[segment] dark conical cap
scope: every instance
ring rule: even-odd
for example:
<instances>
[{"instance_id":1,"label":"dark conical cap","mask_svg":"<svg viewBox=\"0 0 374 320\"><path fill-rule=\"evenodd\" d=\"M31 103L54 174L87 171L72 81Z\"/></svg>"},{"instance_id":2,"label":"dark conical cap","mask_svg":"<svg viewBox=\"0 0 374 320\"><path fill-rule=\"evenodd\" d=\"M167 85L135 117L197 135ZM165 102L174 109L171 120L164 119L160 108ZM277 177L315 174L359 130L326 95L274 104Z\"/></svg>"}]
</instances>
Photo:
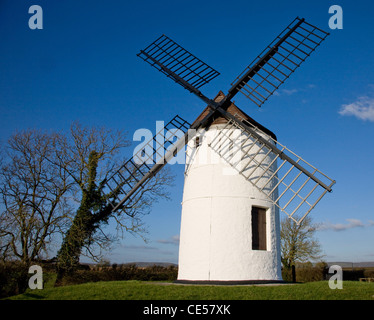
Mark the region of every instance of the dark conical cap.
<instances>
[{"instance_id":1,"label":"dark conical cap","mask_svg":"<svg viewBox=\"0 0 374 320\"><path fill-rule=\"evenodd\" d=\"M231 105L227 108L227 112L233 115L236 115L248 122L257 127L262 131L270 136L276 140L276 135L271 131L256 121L239 108L232 102ZM220 115L211 118L213 119L205 125L206 129L212 125L219 124L225 124L228 120L222 116ZM204 119L213 108L208 105L199 116L195 120L192 125L201 120ZM220 91L214 99L214 101L219 102L225 97L224 92Z\"/></svg>"}]
</instances>

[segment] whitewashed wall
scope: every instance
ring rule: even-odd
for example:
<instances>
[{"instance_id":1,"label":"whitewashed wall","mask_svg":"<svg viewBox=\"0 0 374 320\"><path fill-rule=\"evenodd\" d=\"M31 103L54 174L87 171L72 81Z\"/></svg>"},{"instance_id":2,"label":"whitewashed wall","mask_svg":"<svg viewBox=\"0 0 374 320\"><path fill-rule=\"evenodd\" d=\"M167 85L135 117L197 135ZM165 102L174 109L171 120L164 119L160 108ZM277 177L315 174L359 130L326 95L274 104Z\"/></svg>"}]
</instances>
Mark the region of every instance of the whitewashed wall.
<instances>
[{"instance_id":1,"label":"whitewashed wall","mask_svg":"<svg viewBox=\"0 0 374 320\"><path fill-rule=\"evenodd\" d=\"M224 125L212 125L203 136L200 146L196 149L194 138L189 143L186 154L186 158L190 163L186 164L185 182L183 196L179 255L179 267L178 280L240 281L251 280L281 280L279 212L277 207L273 205L270 201L228 163L218 156L208 144L215 135L222 129ZM252 250L251 211L252 206L267 208L267 250ZM260 185L267 180L265 175L260 181ZM268 156L265 162L271 163L272 157ZM250 150L255 154L257 146ZM261 152L257 157L262 158ZM243 161L236 166L243 165ZM277 168L274 164L272 169Z\"/></svg>"}]
</instances>

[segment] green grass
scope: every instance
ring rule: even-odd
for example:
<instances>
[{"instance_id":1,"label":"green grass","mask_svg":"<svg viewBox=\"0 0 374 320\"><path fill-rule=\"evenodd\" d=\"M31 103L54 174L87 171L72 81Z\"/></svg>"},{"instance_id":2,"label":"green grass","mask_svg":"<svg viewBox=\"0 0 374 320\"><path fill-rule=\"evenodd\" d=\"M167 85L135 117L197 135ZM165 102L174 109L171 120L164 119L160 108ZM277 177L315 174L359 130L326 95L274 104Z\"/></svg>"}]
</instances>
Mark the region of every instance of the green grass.
<instances>
[{"instance_id":1,"label":"green grass","mask_svg":"<svg viewBox=\"0 0 374 320\"><path fill-rule=\"evenodd\" d=\"M344 281L342 290L337 289L333 290L329 288L327 281L275 286L192 286L169 284L158 282L134 281L119 281L87 283L83 284L54 288L52 285L54 279L48 279L43 290L28 290L23 294L11 297L8 299L21 300L46 299L51 300L149 300L177 300L181 299L188 300L250 300L254 299L259 300L269 300L273 299L292 300L340 300L344 299L355 300L374 300L374 283L363 283L355 281Z\"/></svg>"}]
</instances>

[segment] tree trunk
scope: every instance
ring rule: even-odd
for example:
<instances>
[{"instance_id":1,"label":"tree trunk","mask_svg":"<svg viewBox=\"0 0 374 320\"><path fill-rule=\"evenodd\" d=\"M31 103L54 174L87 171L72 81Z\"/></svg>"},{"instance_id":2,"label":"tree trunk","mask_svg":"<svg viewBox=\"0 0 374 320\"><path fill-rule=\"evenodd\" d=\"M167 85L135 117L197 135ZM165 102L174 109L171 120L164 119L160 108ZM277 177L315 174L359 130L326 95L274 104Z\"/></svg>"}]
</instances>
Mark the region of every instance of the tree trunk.
<instances>
[{"instance_id":1,"label":"tree trunk","mask_svg":"<svg viewBox=\"0 0 374 320\"><path fill-rule=\"evenodd\" d=\"M292 282L295 283L296 283L296 272L295 265L293 265L291 266L292 274Z\"/></svg>"},{"instance_id":2,"label":"tree trunk","mask_svg":"<svg viewBox=\"0 0 374 320\"><path fill-rule=\"evenodd\" d=\"M95 214L92 212L95 207L99 205L102 200L100 193L95 184L96 175L96 171L98 164L98 154L94 151L90 153L89 162L89 168L88 185L87 189L82 188L82 198L80 206L77 211L76 215L70 228L66 234L57 256L57 275L56 286L61 284L62 280L65 275L73 273L79 265L79 259L84 245L89 242L89 240L98 226L99 221L97 221Z\"/></svg>"},{"instance_id":3,"label":"tree trunk","mask_svg":"<svg viewBox=\"0 0 374 320\"><path fill-rule=\"evenodd\" d=\"M81 203L81 205L77 212L72 224L65 237L58 253L57 260L57 276L56 285L61 284L61 281L64 276L73 272L79 265L79 260L84 243L87 238L91 234L89 226L90 224L90 218L91 214L89 210L87 210L87 203Z\"/></svg>"}]
</instances>

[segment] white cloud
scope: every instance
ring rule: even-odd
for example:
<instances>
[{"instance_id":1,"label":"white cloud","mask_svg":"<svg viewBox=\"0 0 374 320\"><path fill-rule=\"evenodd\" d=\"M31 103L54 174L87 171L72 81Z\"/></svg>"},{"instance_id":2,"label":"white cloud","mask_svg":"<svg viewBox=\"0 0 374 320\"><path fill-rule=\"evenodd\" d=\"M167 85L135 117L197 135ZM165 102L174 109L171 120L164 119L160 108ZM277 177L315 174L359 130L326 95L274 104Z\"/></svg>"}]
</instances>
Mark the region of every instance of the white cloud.
<instances>
[{"instance_id":1,"label":"white cloud","mask_svg":"<svg viewBox=\"0 0 374 320\"><path fill-rule=\"evenodd\" d=\"M374 226L374 221L370 220L367 224L364 224L361 220L355 219L346 219L347 223L344 224L340 223L333 224L328 222L321 224L318 228L318 230L322 231L323 230L342 231L355 228L361 227L365 227Z\"/></svg>"},{"instance_id":2,"label":"white cloud","mask_svg":"<svg viewBox=\"0 0 374 320\"><path fill-rule=\"evenodd\" d=\"M126 245L122 248L133 250L159 250L159 248L153 246L141 245Z\"/></svg>"},{"instance_id":3,"label":"white cloud","mask_svg":"<svg viewBox=\"0 0 374 320\"><path fill-rule=\"evenodd\" d=\"M283 95L290 96L300 91L297 89L280 89L274 92L274 96L279 96Z\"/></svg>"},{"instance_id":4,"label":"white cloud","mask_svg":"<svg viewBox=\"0 0 374 320\"><path fill-rule=\"evenodd\" d=\"M294 94L298 92L300 90L296 89L285 89L281 90L281 92L289 96Z\"/></svg>"},{"instance_id":5,"label":"white cloud","mask_svg":"<svg viewBox=\"0 0 374 320\"><path fill-rule=\"evenodd\" d=\"M339 109L339 114L343 115L344 116L348 115L349 116L354 116L362 120L366 121L366 120L374 122L374 98L370 98L366 96L362 96L364 97L359 97L357 101L350 104L348 104L342 105L340 111Z\"/></svg>"},{"instance_id":6,"label":"white cloud","mask_svg":"<svg viewBox=\"0 0 374 320\"><path fill-rule=\"evenodd\" d=\"M179 235L175 235L173 236L168 239L163 239L157 240L158 243L167 244L179 245L179 241L180 241Z\"/></svg>"},{"instance_id":7,"label":"white cloud","mask_svg":"<svg viewBox=\"0 0 374 320\"><path fill-rule=\"evenodd\" d=\"M309 84L302 88L280 89L274 92L274 95L277 96L282 96L280 95L287 96L291 96L297 93L304 92L311 90L313 90L317 86L313 84Z\"/></svg>"}]
</instances>

